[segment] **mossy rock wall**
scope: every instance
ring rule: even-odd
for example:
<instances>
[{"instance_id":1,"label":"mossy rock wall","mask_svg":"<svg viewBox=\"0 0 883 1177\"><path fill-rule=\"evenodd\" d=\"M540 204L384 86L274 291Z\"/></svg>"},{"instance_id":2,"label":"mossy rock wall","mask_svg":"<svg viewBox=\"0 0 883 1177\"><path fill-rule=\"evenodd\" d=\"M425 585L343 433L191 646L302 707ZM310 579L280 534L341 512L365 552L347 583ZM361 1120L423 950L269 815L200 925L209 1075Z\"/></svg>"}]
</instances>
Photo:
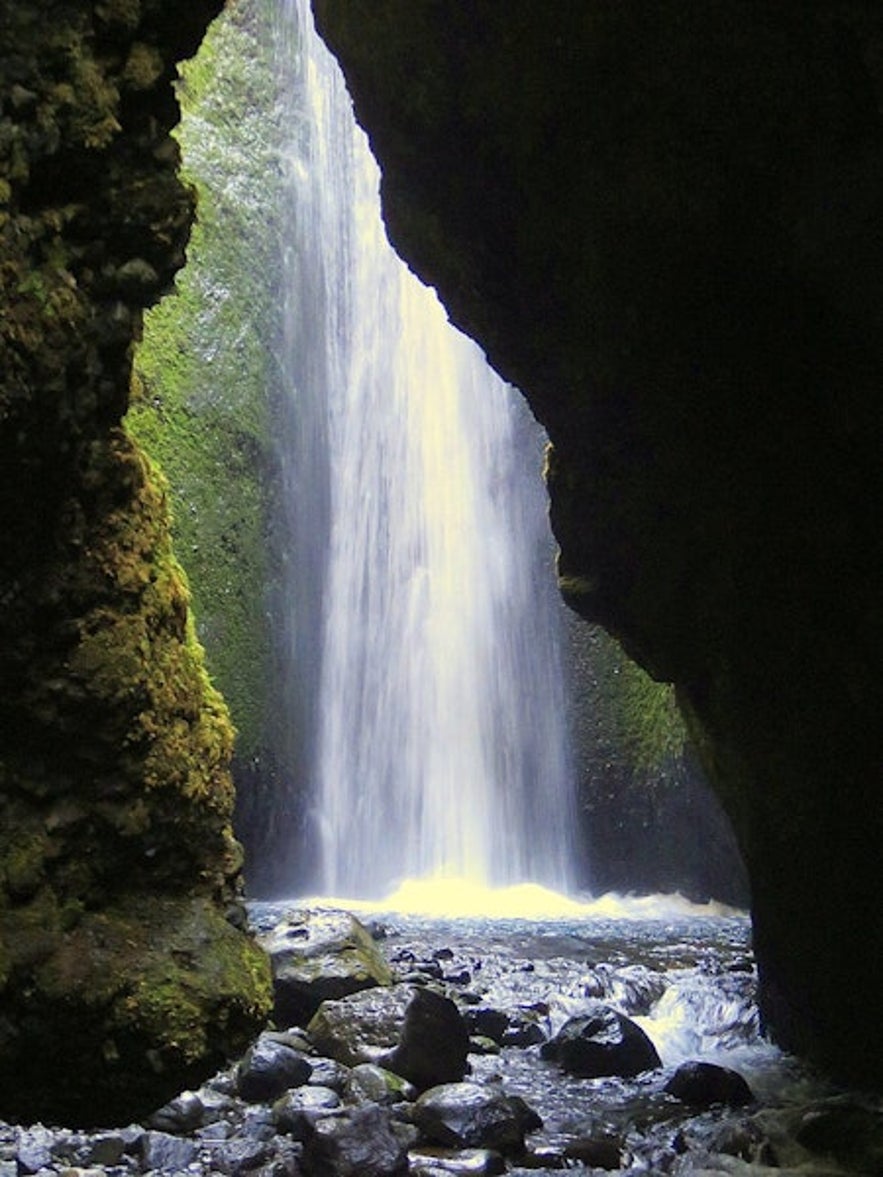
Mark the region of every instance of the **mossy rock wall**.
<instances>
[{"instance_id":1,"label":"mossy rock wall","mask_svg":"<svg viewBox=\"0 0 883 1177\"><path fill-rule=\"evenodd\" d=\"M213 675L229 705L237 733L237 753L246 760L260 755L267 743L267 695L272 659L268 610L272 597L274 500L280 480L274 450L274 404L281 395L275 346L280 330L284 126L273 35L277 6L270 0L238 0L213 24L196 57L182 67L184 82L177 88L183 117L174 135L181 146L185 177L198 189L198 217L188 249L188 266L177 276L175 293L147 312L143 340L136 354L134 393L126 424L161 466L170 486L175 548L191 580L197 629Z\"/></svg>"},{"instance_id":2,"label":"mossy rock wall","mask_svg":"<svg viewBox=\"0 0 883 1177\"><path fill-rule=\"evenodd\" d=\"M883 1027L873 1020L856 1051L854 1009L876 1007L877 962L883 958L883 922L867 916L868 896L877 893L883 824L881 695L883 534L879 525L883 287L880 223L883 212L883 12L875 0L826 0L812 5L744 0L587 0L548 8L529 1L415 4L408 0L313 0L321 28L344 65L357 108L384 170L383 199L391 239L420 274L438 288L455 322L481 343L500 372L524 391L553 441L549 480L562 590L579 614L610 629L654 676L674 683L709 772L735 824L748 871L764 1014L778 1040L853 1081L883 1084Z\"/></svg>"},{"instance_id":3,"label":"mossy rock wall","mask_svg":"<svg viewBox=\"0 0 883 1177\"><path fill-rule=\"evenodd\" d=\"M178 148L168 134L178 115L172 84L178 60L193 52L218 4L176 6L156 0L58 4L49 22L39 6L11 1L4 8L0 45L3 104L0 122L0 534L0 806L0 1114L25 1118L125 1119L144 1112L242 1047L268 1010L268 977L263 957L227 917L239 923L240 851L232 835L231 727L225 706L209 681L190 618L187 584L171 552L165 484L120 425L128 402L133 342L140 336L143 308L160 297L183 262L195 199L177 177Z\"/></svg>"},{"instance_id":4,"label":"mossy rock wall","mask_svg":"<svg viewBox=\"0 0 883 1177\"><path fill-rule=\"evenodd\" d=\"M732 826L709 783L680 712L672 685L655 681L600 627L586 625L571 613L565 626L570 685L569 714L580 826L581 884L597 894L609 891L643 894L677 892L698 903L714 900L746 909L750 900L747 879Z\"/></svg>"}]
</instances>

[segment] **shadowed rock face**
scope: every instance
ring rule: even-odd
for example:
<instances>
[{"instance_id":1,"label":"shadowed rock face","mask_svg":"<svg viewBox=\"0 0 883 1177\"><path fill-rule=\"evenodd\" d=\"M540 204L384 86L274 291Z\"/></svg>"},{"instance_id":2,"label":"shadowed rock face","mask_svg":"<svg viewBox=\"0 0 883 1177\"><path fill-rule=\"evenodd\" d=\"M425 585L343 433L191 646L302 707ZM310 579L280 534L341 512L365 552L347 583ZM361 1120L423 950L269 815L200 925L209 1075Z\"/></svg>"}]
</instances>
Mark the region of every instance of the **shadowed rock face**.
<instances>
[{"instance_id":1,"label":"shadowed rock face","mask_svg":"<svg viewBox=\"0 0 883 1177\"><path fill-rule=\"evenodd\" d=\"M180 6L164 0L69 0L51 8L23 0L5 0L0 27L0 762L0 1115L110 1123L145 1113L243 1048L269 1007L269 975L263 955L237 926L241 853L232 836L231 727L223 702L209 683L189 617L187 586L170 550L165 484L119 425L128 401L133 342L140 336L142 310L165 291L183 262L195 198L177 177L178 149L168 135L178 116L172 85L177 60L193 52L220 3L210 0Z\"/></svg>"},{"instance_id":2,"label":"shadowed rock face","mask_svg":"<svg viewBox=\"0 0 883 1177\"><path fill-rule=\"evenodd\" d=\"M523 390L553 441L548 473L562 590L576 611L607 626L654 675L674 681L711 774L735 824L750 876L764 1012L777 1039L845 1078L880 1084L883 1023L872 1017L856 1050L853 1011L875 1006L883 924L873 913L881 839L881 533L879 522L883 290L883 125L883 15L873 1L770 5L759 0L590 0L561 4L388 0L313 0L323 33L344 64L357 109L383 166L385 214L395 246L441 294L454 320L483 344L496 367Z\"/></svg>"}]
</instances>

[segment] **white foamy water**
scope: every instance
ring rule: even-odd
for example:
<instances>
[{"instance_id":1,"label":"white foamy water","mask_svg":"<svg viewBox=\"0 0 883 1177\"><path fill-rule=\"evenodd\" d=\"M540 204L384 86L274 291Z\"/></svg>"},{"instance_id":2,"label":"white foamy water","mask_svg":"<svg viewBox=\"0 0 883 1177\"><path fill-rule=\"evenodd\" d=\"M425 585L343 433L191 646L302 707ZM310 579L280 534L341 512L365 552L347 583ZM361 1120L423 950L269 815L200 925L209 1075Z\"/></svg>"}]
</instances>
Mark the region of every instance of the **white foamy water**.
<instances>
[{"instance_id":1,"label":"white foamy water","mask_svg":"<svg viewBox=\"0 0 883 1177\"><path fill-rule=\"evenodd\" d=\"M573 812L557 616L540 465L543 438L519 397L494 374L475 345L451 327L437 298L408 271L386 241L380 215L378 169L359 130L338 67L315 35L306 0L290 1L286 13L297 29L301 124L290 162L298 233L289 252L289 315L301 317L290 343L299 350L293 391L305 439L299 457L315 474L291 480L297 531L308 551L316 608L297 601L298 648L316 663L316 697L308 706L316 732L302 743L312 782L313 827L319 850L316 882L325 893L380 898L408 879L440 875L489 888L529 882L566 892L571 886Z\"/></svg>"}]
</instances>

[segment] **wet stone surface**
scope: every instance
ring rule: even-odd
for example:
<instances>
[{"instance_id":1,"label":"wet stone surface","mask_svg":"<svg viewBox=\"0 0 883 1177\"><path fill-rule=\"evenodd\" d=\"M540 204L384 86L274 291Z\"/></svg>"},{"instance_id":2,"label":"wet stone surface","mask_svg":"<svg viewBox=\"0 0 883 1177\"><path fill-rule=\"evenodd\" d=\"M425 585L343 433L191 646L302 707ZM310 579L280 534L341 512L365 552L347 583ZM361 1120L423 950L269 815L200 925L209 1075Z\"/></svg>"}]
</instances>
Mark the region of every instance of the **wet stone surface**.
<instances>
[{"instance_id":1,"label":"wet stone surface","mask_svg":"<svg viewBox=\"0 0 883 1177\"><path fill-rule=\"evenodd\" d=\"M823 1088L759 1036L745 920L738 919L553 923L431 922L390 916L376 926L378 945L389 963L395 983L376 1005L386 1011L381 1045L387 1063L331 1060L304 1027L279 1026L262 1034L247 1054L195 1092L183 1092L141 1125L95 1129L0 1124L0 1177L241 1177L438 1177L456 1175L561 1173L716 1174L840 1177L883 1172L883 1110L878 1099ZM635 1076L578 1077L542 1052L568 1022L589 1015L601 1002L642 1029L660 1055L660 1064ZM450 1047L451 1012L434 998L451 1002L460 1030L494 1047L470 1051L464 1080L436 1085L422 1092L388 1066L405 1032L405 1014L419 975L429 999L426 1009L445 1016L417 1020L439 1034L439 1058ZM263 905L260 920L272 923L274 907Z\"/></svg>"}]
</instances>

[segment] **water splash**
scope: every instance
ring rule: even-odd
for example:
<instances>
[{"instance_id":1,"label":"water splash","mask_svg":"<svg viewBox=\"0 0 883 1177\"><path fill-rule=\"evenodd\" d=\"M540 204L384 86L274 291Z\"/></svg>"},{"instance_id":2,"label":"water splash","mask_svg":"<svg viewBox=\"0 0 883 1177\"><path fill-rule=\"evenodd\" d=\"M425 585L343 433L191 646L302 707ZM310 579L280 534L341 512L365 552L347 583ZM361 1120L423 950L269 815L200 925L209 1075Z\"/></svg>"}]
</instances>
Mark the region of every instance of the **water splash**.
<instances>
[{"instance_id":1,"label":"water splash","mask_svg":"<svg viewBox=\"0 0 883 1177\"><path fill-rule=\"evenodd\" d=\"M291 164L299 229L289 260L291 313L307 320L290 344L305 351L293 367L293 394L304 419L300 456L317 483L314 494L301 477L295 532L307 538L311 521L324 532L321 553L310 535L315 605L300 601L301 646L313 646L316 662L315 739L309 752L319 855L318 884L325 893L381 897L405 878L435 876L497 886L529 881L566 891L571 885L573 819L557 614L540 466L543 437L520 398L491 371L477 347L451 327L434 293L417 281L388 246L379 213L379 172L353 116L340 72L313 30L307 0L291 0L286 15L298 32L301 128Z\"/></svg>"}]
</instances>

